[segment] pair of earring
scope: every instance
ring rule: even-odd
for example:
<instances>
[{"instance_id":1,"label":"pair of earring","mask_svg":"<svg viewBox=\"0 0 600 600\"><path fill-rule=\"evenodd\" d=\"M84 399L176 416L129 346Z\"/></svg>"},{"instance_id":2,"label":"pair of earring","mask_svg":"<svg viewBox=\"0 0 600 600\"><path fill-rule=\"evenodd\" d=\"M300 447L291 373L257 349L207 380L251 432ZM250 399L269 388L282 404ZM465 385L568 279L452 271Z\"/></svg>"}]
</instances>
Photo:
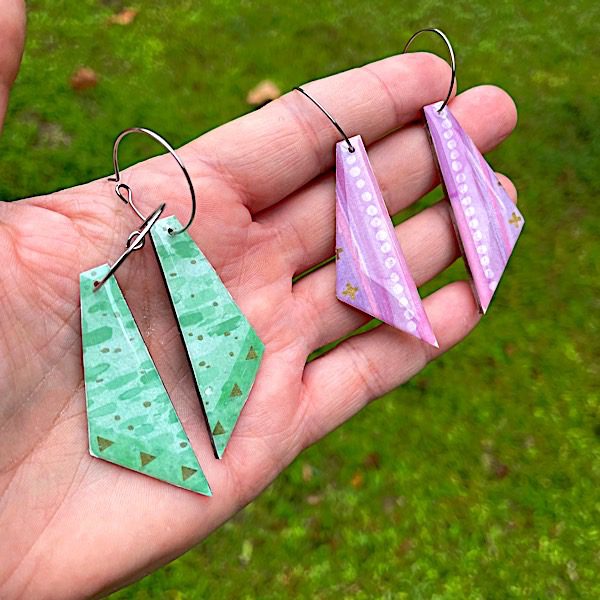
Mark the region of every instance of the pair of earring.
<instances>
[{"instance_id":1,"label":"pair of earring","mask_svg":"<svg viewBox=\"0 0 600 600\"><path fill-rule=\"evenodd\" d=\"M316 105L334 125L344 139L336 144L336 295L338 299L394 327L437 347L438 344L396 236L395 231L360 135L349 138L332 115L303 89L297 89ZM428 28L416 32L405 45L404 52L417 36L425 32L433 32L441 37L449 48L452 70L450 86L445 100L423 107L424 119L446 197L449 201L455 229L471 279L474 295L481 313L486 312L524 224L523 217L495 176L494 172L452 114L447 105L452 93L456 71L454 51L446 35L438 29Z\"/></svg>"},{"instance_id":2,"label":"pair of earring","mask_svg":"<svg viewBox=\"0 0 600 600\"><path fill-rule=\"evenodd\" d=\"M142 248L149 233L155 250L194 377L216 456L221 458L255 379L265 347L197 245L187 233L196 213L195 191L189 173L173 148L157 134L141 127L123 131L115 142L113 153L115 192L143 220L142 226L128 237L126 249L113 265L104 264L80 274L83 358L90 450L92 455L198 493L210 495L211 490L114 275L131 253ZM329 112L303 89L296 87L324 113L344 139L336 145L336 296L342 301L434 346L438 344L403 254L360 135L349 138ZM450 52L452 67L451 85L445 100L423 107L425 122L459 240L481 312L485 313L522 229L523 217L497 180L495 174L447 107L455 79L455 56L450 42L442 31L430 28L415 33L405 47L405 52L416 36L428 30L442 37ZM191 217L183 228L175 217L160 218L166 207L163 203L147 218L135 207L131 187L121 182L117 157L120 141L132 132L145 133L163 145L176 160L188 183L192 201Z\"/></svg>"},{"instance_id":3,"label":"pair of earring","mask_svg":"<svg viewBox=\"0 0 600 600\"><path fill-rule=\"evenodd\" d=\"M115 191L143 221L141 227L129 236L125 250L112 266L103 264L80 274L80 286L83 358L90 453L94 456L204 495L211 495L211 490L132 314L114 276L116 271L133 252L142 248L148 233L151 238L185 348L217 458L221 458L256 377L264 350L263 344L204 255L187 232L196 215L196 196L189 173L174 149L159 134L143 128L124 130L116 139L113 152ZM124 137L133 132L146 134L163 145L177 162L185 177L191 193L192 211L187 224L183 227L175 216L161 218L166 204L162 204L146 219L134 204L131 187L121 182L117 156L119 144Z\"/></svg>"}]
</instances>

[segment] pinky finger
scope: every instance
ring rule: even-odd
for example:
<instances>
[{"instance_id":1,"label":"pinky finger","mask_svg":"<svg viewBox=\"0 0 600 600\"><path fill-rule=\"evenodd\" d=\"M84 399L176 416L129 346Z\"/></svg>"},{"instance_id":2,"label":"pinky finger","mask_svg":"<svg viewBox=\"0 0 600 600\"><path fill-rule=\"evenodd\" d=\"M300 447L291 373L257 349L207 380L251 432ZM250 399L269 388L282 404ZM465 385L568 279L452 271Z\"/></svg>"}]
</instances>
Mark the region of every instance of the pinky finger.
<instances>
[{"instance_id":1,"label":"pinky finger","mask_svg":"<svg viewBox=\"0 0 600 600\"><path fill-rule=\"evenodd\" d=\"M424 302L426 310L440 345L437 349L389 326L383 325L367 332L350 338L322 357L308 364L304 373L305 397L306 408L303 414L303 439L305 447L313 443L340 425L360 410L371 400L382 395L406 381L426 366L426 364L465 338L478 322L480 317L468 282L460 281L446 286L429 296Z\"/></svg>"}]
</instances>

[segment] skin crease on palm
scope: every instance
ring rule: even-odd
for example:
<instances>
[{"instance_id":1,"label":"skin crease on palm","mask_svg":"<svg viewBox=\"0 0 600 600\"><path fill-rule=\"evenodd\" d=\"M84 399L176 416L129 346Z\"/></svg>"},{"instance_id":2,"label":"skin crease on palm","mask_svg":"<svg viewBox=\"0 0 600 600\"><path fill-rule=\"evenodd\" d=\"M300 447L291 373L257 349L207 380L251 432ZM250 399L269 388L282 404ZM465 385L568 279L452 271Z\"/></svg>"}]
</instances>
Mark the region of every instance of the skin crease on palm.
<instances>
[{"instance_id":1,"label":"skin crease on palm","mask_svg":"<svg viewBox=\"0 0 600 600\"><path fill-rule=\"evenodd\" d=\"M425 307L441 347L439 351L385 325L355 337L307 365L308 353L364 324L369 317L335 300L335 267L332 263L292 284L292 278L334 254L334 147L338 133L302 95L292 92L262 109L204 135L179 150L192 176L199 199L198 215L190 231L266 344L266 352L255 386L222 461L213 459L184 352L152 250L135 252L116 275L214 492L213 498L202 497L91 457L88 452L81 354L78 273L116 258L138 221L131 209L119 201L106 177L72 189L0 205L1 298L0 327L0 597L71 598L100 595L134 580L188 550L254 498L303 450L351 417L371 400L401 384L472 331L479 318L468 283L452 283L425 299ZM362 134L390 212L395 213L412 204L437 185L437 174L419 114L420 107L444 97L450 74L446 62L430 54L414 53L383 60L306 85L307 90L334 113L349 135ZM459 255L445 202L439 202L396 228L416 284L422 284L449 266ZM517 123L514 103L502 90L484 85L454 97L450 108L483 152L496 147ZM172 158L163 156L137 164L122 175L146 213L165 200L167 213L186 219L189 208L185 182ZM0 108L4 116L9 90L19 67L25 26L23 3L15 0L0 0ZM514 199L513 184L499 176Z\"/></svg>"}]
</instances>

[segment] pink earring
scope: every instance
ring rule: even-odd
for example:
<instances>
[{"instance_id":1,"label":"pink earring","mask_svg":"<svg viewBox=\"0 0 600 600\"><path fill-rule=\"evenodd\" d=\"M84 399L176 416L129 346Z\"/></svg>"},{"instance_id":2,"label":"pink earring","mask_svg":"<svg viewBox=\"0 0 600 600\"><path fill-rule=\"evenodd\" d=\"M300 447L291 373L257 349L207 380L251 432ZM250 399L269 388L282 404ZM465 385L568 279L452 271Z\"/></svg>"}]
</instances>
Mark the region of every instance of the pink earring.
<instances>
[{"instance_id":1,"label":"pink earring","mask_svg":"<svg viewBox=\"0 0 600 600\"><path fill-rule=\"evenodd\" d=\"M434 346L438 345L395 233L394 227L366 152L361 136L348 137L333 117L303 89L295 88L307 97L323 112L345 139L336 144L336 295L339 300Z\"/></svg>"},{"instance_id":2,"label":"pink earring","mask_svg":"<svg viewBox=\"0 0 600 600\"><path fill-rule=\"evenodd\" d=\"M423 111L433 153L436 159L445 193L450 203L455 228L472 281L475 297L482 313L486 312L524 225L524 218L495 176L494 172L455 118L447 106L454 85L456 69L454 51L446 35L438 29L430 28L417 31L405 45L405 52L416 37L423 32L434 32L443 39L450 52L452 71L450 88L446 100L423 107Z\"/></svg>"}]
</instances>

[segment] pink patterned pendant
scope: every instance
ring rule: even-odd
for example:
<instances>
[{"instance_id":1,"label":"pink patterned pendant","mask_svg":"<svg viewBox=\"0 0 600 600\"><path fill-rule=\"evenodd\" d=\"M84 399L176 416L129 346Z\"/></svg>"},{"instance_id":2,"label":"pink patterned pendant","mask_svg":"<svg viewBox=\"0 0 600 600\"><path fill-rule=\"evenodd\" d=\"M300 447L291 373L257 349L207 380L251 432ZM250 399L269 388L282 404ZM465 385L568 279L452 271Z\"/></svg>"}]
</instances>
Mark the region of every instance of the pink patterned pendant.
<instances>
[{"instance_id":1,"label":"pink patterned pendant","mask_svg":"<svg viewBox=\"0 0 600 600\"><path fill-rule=\"evenodd\" d=\"M494 172L447 107L438 113L441 101L423 108L432 147L437 160L444 188L451 205L455 226L472 279L476 299L482 313L486 312L524 224L523 217L497 179Z\"/></svg>"},{"instance_id":2,"label":"pink patterned pendant","mask_svg":"<svg viewBox=\"0 0 600 600\"><path fill-rule=\"evenodd\" d=\"M408 333L437 347L438 344L422 305L415 283L409 271L388 212L371 166L361 136L356 136L349 139L355 151L350 153L346 142L339 142L336 147L336 296L340 300L398 329Z\"/></svg>"}]
</instances>

